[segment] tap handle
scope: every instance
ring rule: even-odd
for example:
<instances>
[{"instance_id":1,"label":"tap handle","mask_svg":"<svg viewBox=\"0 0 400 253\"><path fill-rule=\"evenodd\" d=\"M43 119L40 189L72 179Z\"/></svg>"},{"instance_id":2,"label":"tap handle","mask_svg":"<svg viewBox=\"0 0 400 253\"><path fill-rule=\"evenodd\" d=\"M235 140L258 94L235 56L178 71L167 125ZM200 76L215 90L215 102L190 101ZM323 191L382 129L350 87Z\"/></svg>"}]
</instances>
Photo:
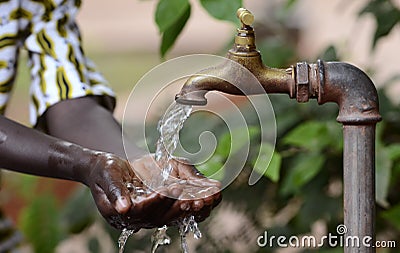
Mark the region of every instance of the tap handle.
<instances>
[{"instance_id":1,"label":"tap handle","mask_svg":"<svg viewBox=\"0 0 400 253\"><path fill-rule=\"evenodd\" d=\"M251 12L244 8L239 8L237 11L237 16L244 27L245 26L251 26L253 24L254 20L254 16Z\"/></svg>"}]
</instances>

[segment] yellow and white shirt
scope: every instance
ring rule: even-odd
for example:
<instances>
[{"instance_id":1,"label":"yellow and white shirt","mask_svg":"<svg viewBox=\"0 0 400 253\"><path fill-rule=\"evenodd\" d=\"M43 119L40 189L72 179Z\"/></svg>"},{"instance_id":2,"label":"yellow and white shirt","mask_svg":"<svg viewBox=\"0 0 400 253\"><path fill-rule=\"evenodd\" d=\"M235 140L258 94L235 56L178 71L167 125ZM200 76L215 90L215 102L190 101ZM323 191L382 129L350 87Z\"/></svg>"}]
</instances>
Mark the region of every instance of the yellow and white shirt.
<instances>
[{"instance_id":1,"label":"yellow and white shirt","mask_svg":"<svg viewBox=\"0 0 400 253\"><path fill-rule=\"evenodd\" d=\"M85 55L81 45L81 36L75 18L81 3L81 0L0 0L0 114L4 113L14 82L17 71L18 56L21 48L28 50L30 72L32 81L30 89L30 121L32 125L36 124L38 118L52 105L60 101L68 99L91 95L105 95L114 96L113 92L102 75L96 70L94 65Z\"/></svg>"}]
</instances>

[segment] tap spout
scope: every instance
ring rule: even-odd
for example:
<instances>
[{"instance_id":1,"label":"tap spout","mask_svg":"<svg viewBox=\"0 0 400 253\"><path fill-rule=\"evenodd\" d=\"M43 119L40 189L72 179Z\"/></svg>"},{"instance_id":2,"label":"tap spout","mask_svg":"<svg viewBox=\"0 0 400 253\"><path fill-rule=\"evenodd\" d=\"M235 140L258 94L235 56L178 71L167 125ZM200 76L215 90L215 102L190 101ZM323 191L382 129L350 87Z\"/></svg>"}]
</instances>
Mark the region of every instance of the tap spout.
<instances>
[{"instance_id":1,"label":"tap spout","mask_svg":"<svg viewBox=\"0 0 400 253\"><path fill-rule=\"evenodd\" d=\"M252 52L252 54L244 53L238 53L231 50L226 56L227 60L217 66L206 69L190 77L185 83L180 91L175 98L178 103L193 105L204 105L208 102L205 97L206 93L210 91L217 91L233 95L252 95L270 93L285 93L292 97L294 96L295 89L294 68L283 69L271 68L263 65L260 54L258 52Z\"/></svg>"}]
</instances>

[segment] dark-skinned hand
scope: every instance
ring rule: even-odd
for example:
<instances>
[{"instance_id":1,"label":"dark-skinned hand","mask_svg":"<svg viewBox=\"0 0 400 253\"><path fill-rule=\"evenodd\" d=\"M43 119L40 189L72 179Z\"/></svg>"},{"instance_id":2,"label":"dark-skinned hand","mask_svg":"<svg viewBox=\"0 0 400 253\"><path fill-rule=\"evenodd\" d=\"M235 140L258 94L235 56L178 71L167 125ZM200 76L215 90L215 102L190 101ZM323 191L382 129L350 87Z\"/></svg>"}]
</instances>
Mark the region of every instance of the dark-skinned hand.
<instances>
[{"instance_id":1,"label":"dark-skinned hand","mask_svg":"<svg viewBox=\"0 0 400 253\"><path fill-rule=\"evenodd\" d=\"M131 195L126 182L129 182L138 177L135 174L132 170L127 160L122 159L115 155L101 152L96 152L90 160L89 165L85 167L86 172L84 172L79 176L82 182L90 188L93 197L99 211L109 224L118 229L122 229L123 227L127 226L126 222L122 217L132 208Z\"/></svg>"},{"instance_id":2,"label":"dark-skinned hand","mask_svg":"<svg viewBox=\"0 0 400 253\"><path fill-rule=\"evenodd\" d=\"M130 163L114 155L98 152L95 159L91 159L92 166L89 173L85 173L82 180L90 189L99 211L109 224L118 229L126 228L135 230L158 227L165 225L177 225L181 219L192 214L199 223L209 216L210 212L221 201L220 185L218 181L207 179L192 166L177 160L171 160L172 171L170 176L164 185L153 187L149 186L153 179L160 176L161 168L154 160L153 155L147 155Z\"/></svg>"},{"instance_id":3,"label":"dark-skinned hand","mask_svg":"<svg viewBox=\"0 0 400 253\"><path fill-rule=\"evenodd\" d=\"M132 208L127 214L135 220L140 227L147 228L159 227L163 225L177 225L186 216L193 215L198 222L202 221L209 216L211 211L221 200L221 185L218 181L206 178L200 172L183 160L174 159L169 162L172 167L170 177L165 181L164 185L153 185L155 180L159 182L162 169L160 165L154 161L154 155L146 155L141 158L136 160L131 163L133 169L136 174L145 185L134 183L132 194ZM142 188L148 191L143 194L136 194L134 189L140 189Z\"/></svg>"}]
</instances>

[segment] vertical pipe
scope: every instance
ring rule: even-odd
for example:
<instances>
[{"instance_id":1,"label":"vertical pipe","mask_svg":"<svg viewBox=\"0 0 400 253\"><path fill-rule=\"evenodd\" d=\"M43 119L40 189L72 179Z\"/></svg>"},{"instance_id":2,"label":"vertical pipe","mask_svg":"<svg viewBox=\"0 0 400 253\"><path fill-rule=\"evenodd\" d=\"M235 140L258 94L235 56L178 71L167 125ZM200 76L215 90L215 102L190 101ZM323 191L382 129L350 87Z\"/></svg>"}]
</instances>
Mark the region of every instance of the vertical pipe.
<instances>
[{"instance_id":1,"label":"vertical pipe","mask_svg":"<svg viewBox=\"0 0 400 253\"><path fill-rule=\"evenodd\" d=\"M344 253L371 253L376 251L372 246L375 242L374 231L375 207L375 124L363 125L345 125L343 127L344 149L343 153L344 165L344 221L347 231L344 237Z\"/></svg>"}]
</instances>

